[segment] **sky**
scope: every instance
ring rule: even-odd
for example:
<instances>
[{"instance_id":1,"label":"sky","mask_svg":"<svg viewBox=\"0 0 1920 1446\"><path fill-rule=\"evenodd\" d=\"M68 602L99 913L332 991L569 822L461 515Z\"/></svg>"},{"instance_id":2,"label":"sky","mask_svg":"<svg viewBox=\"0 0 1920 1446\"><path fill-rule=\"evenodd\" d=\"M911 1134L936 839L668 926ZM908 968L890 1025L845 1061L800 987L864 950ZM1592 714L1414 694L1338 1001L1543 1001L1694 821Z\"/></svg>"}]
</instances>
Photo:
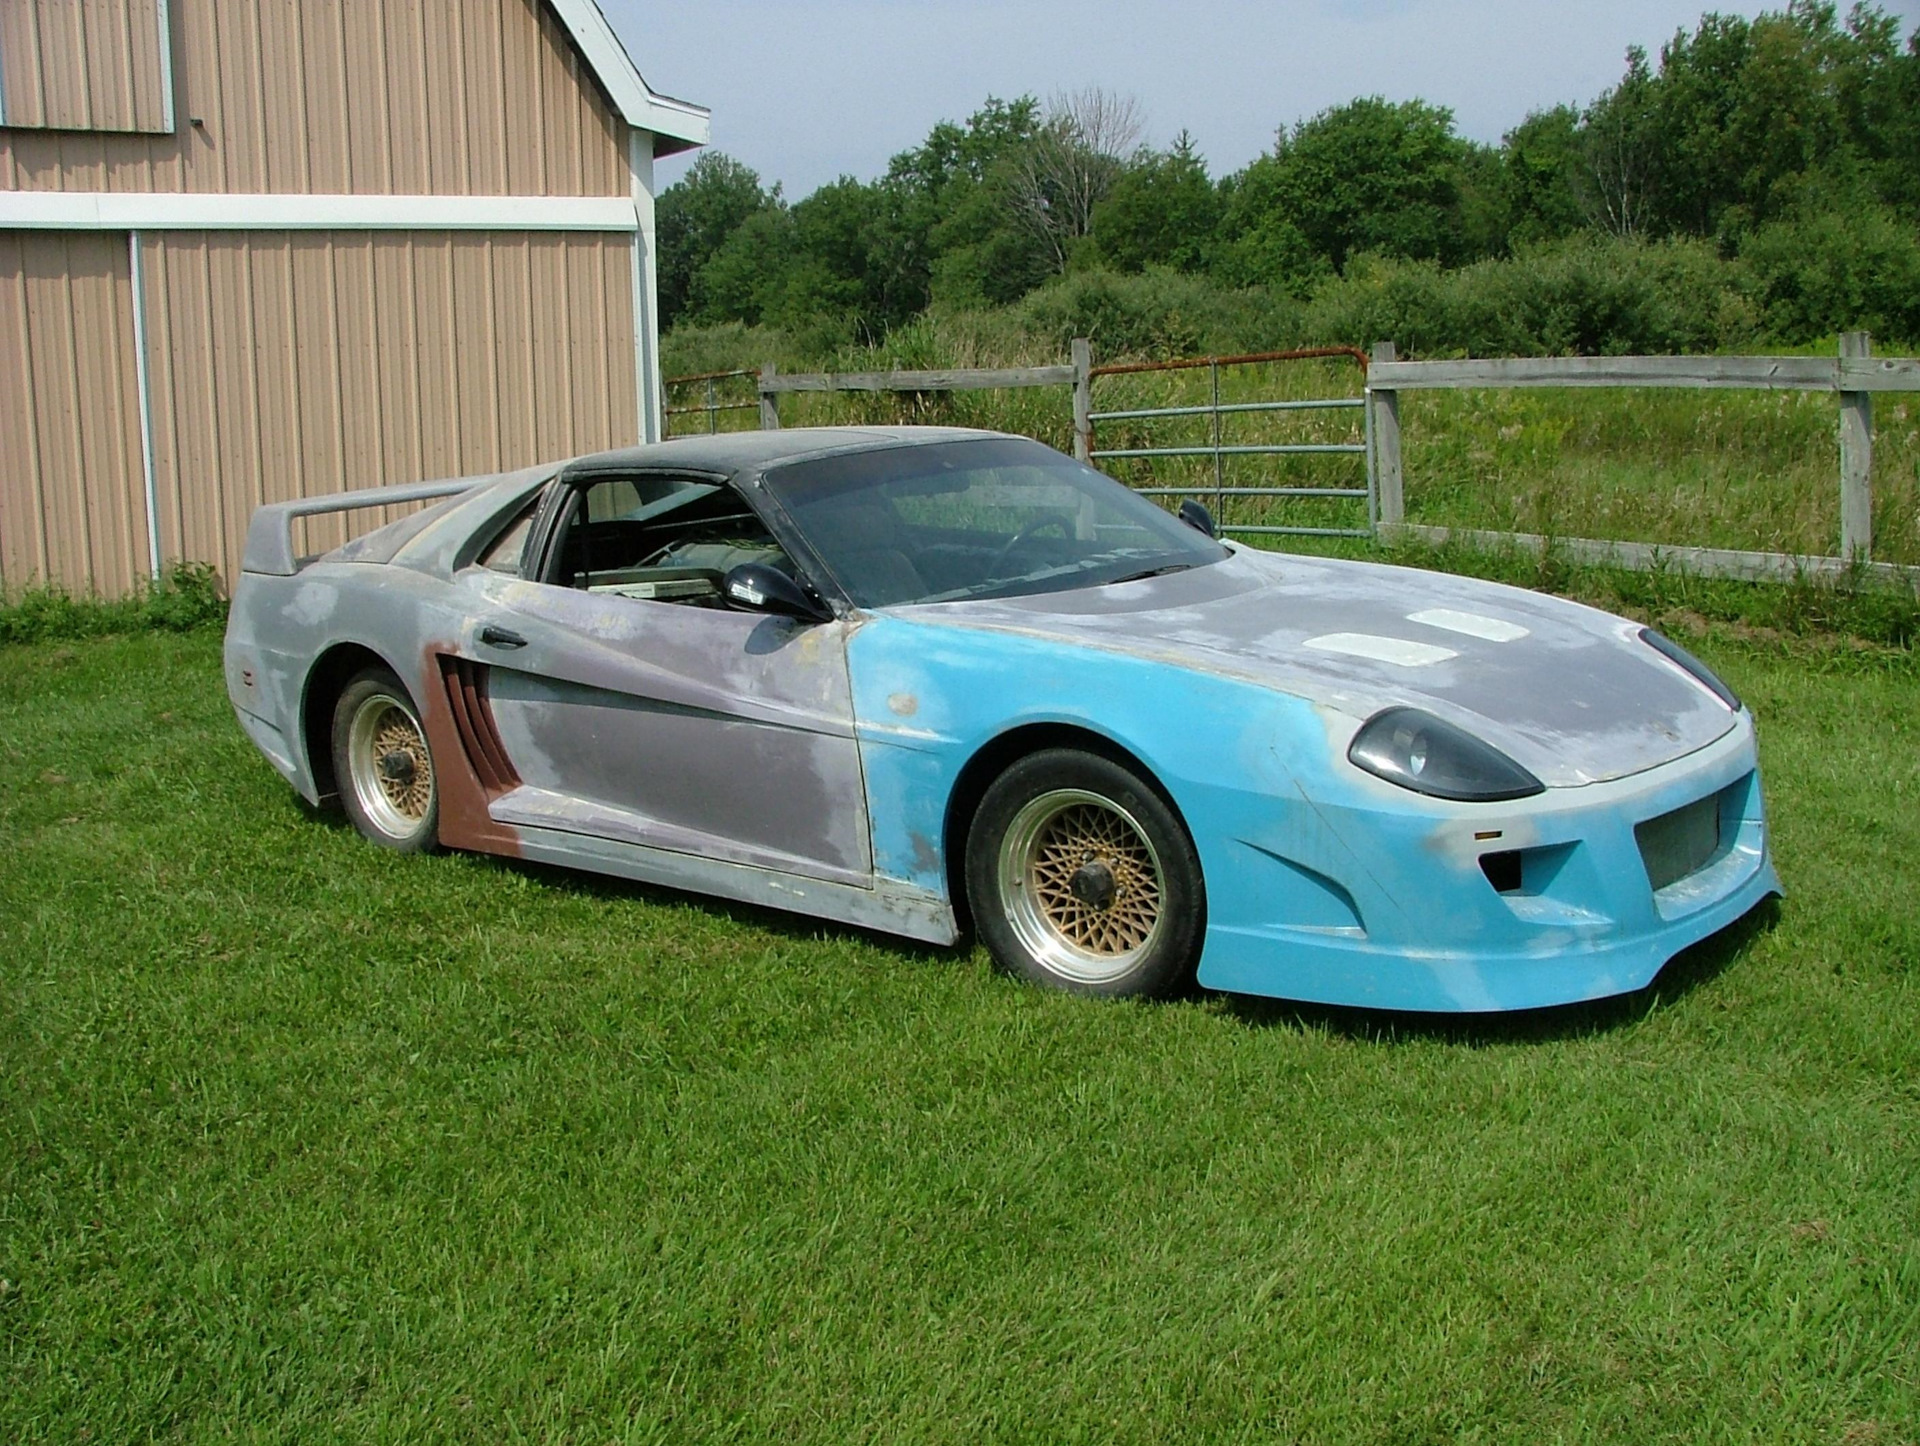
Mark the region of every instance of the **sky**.
<instances>
[{"instance_id":1,"label":"sky","mask_svg":"<svg viewBox=\"0 0 1920 1446\"><path fill-rule=\"evenodd\" d=\"M1658 46L1709 8L1747 15L1786 8L1781 0L1436 0L1219 0L1185 6L1148 0L600 0L652 89L710 107L714 146L741 160L795 200L844 173L870 180L942 119L963 120L988 96L1049 95L1094 84L1138 99L1151 143L1164 145L1186 128L1216 176L1237 170L1270 146L1277 128L1361 95L1424 99L1453 109L1460 133L1491 144L1532 110L1589 100L1620 78L1628 45ZM1920 0L1883 4L1909 31L1920 17ZM692 158L663 161L657 184L671 184Z\"/></svg>"}]
</instances>

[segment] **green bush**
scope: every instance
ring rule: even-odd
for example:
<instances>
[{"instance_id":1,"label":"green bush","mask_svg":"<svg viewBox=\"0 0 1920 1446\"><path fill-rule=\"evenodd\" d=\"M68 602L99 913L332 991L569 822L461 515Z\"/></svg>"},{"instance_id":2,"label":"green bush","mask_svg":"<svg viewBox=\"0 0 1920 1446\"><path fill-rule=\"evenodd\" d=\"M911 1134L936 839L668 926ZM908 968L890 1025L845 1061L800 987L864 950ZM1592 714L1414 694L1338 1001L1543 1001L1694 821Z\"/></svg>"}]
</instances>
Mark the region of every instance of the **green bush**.
<instances>
[{"instance_id":1,"label":"green bush","mask_svg":"<svg viewBox=\"0 0 1920 1446\"><path fill-rule=\"evenodd\" d=\"M1788 341L1805 342L1853 329L1865 329L1888 341L1920 342L1920 232L1884 207L1866 206L1850 213L1829 213L1763 226L1743 241L1739 258L1751 272L1770 333Z\"/></svg>"},{"instance_id":2,"label":"green bush","mask_svg":"<svg viewBox=\"0 0 1920 1446\"><path fill-rule=\"evenodd\" d=\"M1122 275L1100 269L1071 274L1030 294L1015 309L1028 332L1062 350L1076 337L1090 337L1100 358L1123 356L1153 358L1280 348L1291 344L1299 329L1299 305L1286 295L1259 287L1233 291L1201 277L1155 268L1139 275Z\"/></svg>"},{"instance_id":3,"label":"green bush","mask_svg":"<svg viewBox=\"0 0 1920 1446\"><path fill-rule=\"evenodd\" d=\"M199 563L178 563L163 578L127 598L110 601L72 595L56 587L29 589L12 602L0 605L0 645L73 639L116 633L146 630L181 632L224 625L228 607L212 567Z\"/></svg>"},{"instance_id":4,"label":"green bush","mask_svg":"<svg viewBox=\"0 0 1920 1446\"><path fill-rule=\"evenodd\" d=\"M1724 259L1706 242L1639 243L1585 234L1531 248L1510 259L1489 260L1448 272L1431 263L1358 258L1343 276L1320 286L1306 311L1305 330L1316 341L1366 342L1389 338L1415 355L1618 355L1709 351L1751 344L1762 320L1751 274L1741 264Z\"/></svg>"}]
</instances>

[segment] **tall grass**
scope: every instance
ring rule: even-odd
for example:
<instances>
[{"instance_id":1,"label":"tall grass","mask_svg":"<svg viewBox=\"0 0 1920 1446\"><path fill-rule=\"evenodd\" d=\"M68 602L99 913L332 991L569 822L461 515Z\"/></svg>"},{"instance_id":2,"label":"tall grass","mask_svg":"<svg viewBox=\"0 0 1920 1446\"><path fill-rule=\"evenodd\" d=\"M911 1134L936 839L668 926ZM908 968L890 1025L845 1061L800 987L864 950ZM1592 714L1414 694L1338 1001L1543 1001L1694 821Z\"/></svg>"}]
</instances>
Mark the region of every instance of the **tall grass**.
<instances>
[{"instance_id":1,"label":"tall grass","mask_svg":"<svg viewBox=\"0 0 1920 1446\"><path fill-rule=\"evenodd\" d=\"M0 600L0 644L67 640L138 631L186 632L225 622L226 606L214 569L205 563L178 563L161 578L120 600L104 600L52 587L30 587L11 600Z\"/></svg>"},{"instance_id":2,"label":"tall grass","mask_svg":"<svg viewBox=\"0 0 1920 1446\"><path fill-rule=\"evenodd\" d=\"M1837 411L1831 396L1789 393L1569 389L1409 393L1402 402L1408 518L1420 523L1655 543L1832 555L1839 544ZM668 337L667 370L694 369L689 362L758 366L766 347L785 369L1020 365L1063 360L1064 342L1033 322L1042 305L1030 297L1023 311L921 318L878 344L807 359L765 329L711 329ZM780 399L784 425L916 422L979 426L1032 435L1064 449L1071 441L1070 399L1065 387L934 396L803 394ZM1890 394L1875 404L1874 557L1920 565L1920 399ZM1229 368L1220 376L1223 401L1359 396L1359 369L1340 361ZM1223 444L1361 441L1360 413L1349 410L1237 415L1222 422ZM1234 457L1224 467L1227 486L1360 486L1364 475L1358 457ZM1095 383L1096 411L1191 405L1209 400L1210 377L1201 370L1106 378ZM1225 522L1343 527L1361 515L1348 501L1227 499ZM1097 441L1106 448L1207 444L1211 422L1189 418L1103 423ZM1110 460L1108 470L1129 484L1214 488L1212 459ZM1179 338L1199 350L1257 349L1299 339L1203 328ZM753 412L723 413L722 428L757 426ZM1173 295L1137 289L1132 294L1151 331L1149 299ZM1157 350L1098 348L1096 362ZM750 379L729 395L752 396ZM704 430L704 418L687 418L686 428Z\"/></svg>"}]
</instances>

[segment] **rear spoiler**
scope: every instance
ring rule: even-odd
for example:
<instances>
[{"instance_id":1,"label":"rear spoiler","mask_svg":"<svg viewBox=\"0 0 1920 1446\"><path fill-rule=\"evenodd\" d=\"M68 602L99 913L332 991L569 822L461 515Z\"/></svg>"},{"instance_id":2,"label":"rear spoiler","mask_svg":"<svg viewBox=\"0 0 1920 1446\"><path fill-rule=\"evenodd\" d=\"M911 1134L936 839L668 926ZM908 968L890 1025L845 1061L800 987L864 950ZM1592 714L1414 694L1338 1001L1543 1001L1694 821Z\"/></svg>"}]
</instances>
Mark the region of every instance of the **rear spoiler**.
<instances>
[{"instance_id":1,"label":"rear spoiler","mask_svg":"<svg viewBox=\"0 0 1920 1446\"><path fill-rule=\"evenodd\" d=\"M293 576L309 559L296 558L291 532L296 518L438 499L459 495L496 481L496 476L437 481L352 491L265 505L256 508L250 521L242 561L242 571L279 576Z\"/></svg>"}]
</instances>

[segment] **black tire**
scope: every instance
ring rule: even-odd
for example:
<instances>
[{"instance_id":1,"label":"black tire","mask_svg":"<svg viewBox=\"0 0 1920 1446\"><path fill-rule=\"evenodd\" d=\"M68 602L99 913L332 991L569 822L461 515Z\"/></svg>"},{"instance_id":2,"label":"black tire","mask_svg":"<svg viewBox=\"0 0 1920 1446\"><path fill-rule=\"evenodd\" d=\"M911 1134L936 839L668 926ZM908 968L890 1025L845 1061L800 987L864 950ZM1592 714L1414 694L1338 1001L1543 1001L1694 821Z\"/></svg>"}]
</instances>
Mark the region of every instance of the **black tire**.
<instances>
[{"instance_id":1,"label":"black tire","mask_svg":"<svg viewBox=\"0 0 1920 1446\"><path fill-rule=\"evenodd\" d=\"M331 751L336 787L343 807L361 835L380 846L407 853L432 851L438 847L438 793L436 772L418 710L401 680L383 666L365 669L350 680L336 702L332 718Z\"/></svg>"},{"instance_id":2,"label":"black tire","mask_svg":"<svg viewBox=\"0 0 1920 1446\"><path fill-rule=\"evenodd\" d=\"M1203 938L1205 917L1204 883L1196 852L1180 818L1158 791L1128 768L1101 755L1060 747L1033 754L1011 765L986 791L969 829L965 855L967 896L977 933L1002 968L1047 987L1104 997L1166 997L1190 985Z\"/></svg>"}]
</instances>

